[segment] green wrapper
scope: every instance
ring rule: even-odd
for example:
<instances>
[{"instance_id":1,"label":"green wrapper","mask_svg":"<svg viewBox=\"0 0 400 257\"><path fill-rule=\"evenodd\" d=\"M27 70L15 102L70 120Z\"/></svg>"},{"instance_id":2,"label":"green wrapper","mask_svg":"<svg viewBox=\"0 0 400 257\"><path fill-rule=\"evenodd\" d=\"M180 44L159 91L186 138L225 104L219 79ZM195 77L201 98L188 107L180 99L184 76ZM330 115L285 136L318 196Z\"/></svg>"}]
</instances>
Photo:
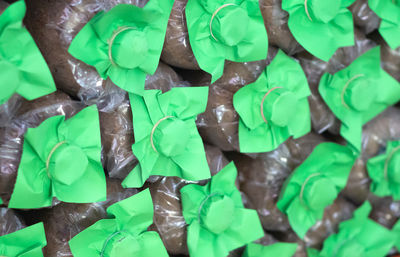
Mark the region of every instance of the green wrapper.
<instances>
[{"instance_id":1,"label":"green wrapper","mask_svg":"<svg viewBox=\"0 0 400 257\"><path fill-rule=\"evenodd\" d=\"M297 248L297 244L293 243L276 243L271 245L265 246L258 244L256 244L252 243L247 246L245 251L242 256L243 257L274 257L272 256L281 257L292 257L295 253Z\"/></svg>"}]
</instances>

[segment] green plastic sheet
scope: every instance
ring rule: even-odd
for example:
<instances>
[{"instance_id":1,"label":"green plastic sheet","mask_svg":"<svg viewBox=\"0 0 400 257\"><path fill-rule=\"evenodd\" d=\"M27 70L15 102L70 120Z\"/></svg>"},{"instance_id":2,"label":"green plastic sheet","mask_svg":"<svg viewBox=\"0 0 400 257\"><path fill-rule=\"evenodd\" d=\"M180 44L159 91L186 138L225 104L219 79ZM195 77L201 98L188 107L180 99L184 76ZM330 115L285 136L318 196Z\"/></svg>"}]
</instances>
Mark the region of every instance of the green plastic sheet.
<instances>
[{"instance_id":1,"label":"green plastic sheet","mask_svg":"<svg viewBox=\"0 0 400 257\"><path fill-rule=\"evenodd\" d=\"M386 256L395 243L395 235L389 230L368 218L368 216L371 210L371 205L366 201L361 207L354 212L354 216L352 219L342 222L339 226L339 232L328 237L324 242L322 250L319 252L315 249L308 249L308 257L382 257Z\"/></svg>"},{"instance_id":2,"label":"green plastic sheet","mask_svg":"<svg viewBox=\"0 0 400 257\"><path fill-rule=\"evenodd\" d=\"M77 235L69 241L71 251L74 257L123 257L127 256L154 257L168 257L168 254L158 233L154 231L147 231L147 229L153 222L153 205L150 193L148 189L126 199L114 204L107 208L107 213L109 218L100 220L88 228Z\"/></svg>"},{"instance_id":3,"label":"green plastic sheet","mask_svg":"<svg viewBox=\"0 0 400 257\"><path fill-rule=\"evenodd\" d=\"M9 208L38 208L51 206L53 197L65 202L86 203L102 201L106 200L106 183L105 176L101 161L101 144L98 108L94 105L84 109L70 119L65 120L65 116L55 116L46 120L36 128L29 128L24 137L23 151L15 185L9 204Z\"/></svg>"},{"instance_id":4,"label":"green plastic sheet","mask_svg":"<svg viewBox=\"0 0 400 257\"><path fill-rule=\"evenodd\" d=\"M271 245L265 246L258 244L251 243L246 247L245 251L242 256L243 257L292 257L295 253L297 248L297 244L293 243L276 243Z\"/></svg>"},{"instance_id":5,"label":"green plastic sheet","mask_svg":"<svg viewBox=\"0 0 400 257\"><path fill-rule=\"evenodd\" d=\"M317 146L306 160L298 167L294 171L290 177L286 180L276 207L287 215L292 228L300 238L304 238L307 232L315 223L323 218L325 208L333 203L339 193L345 186L352 167L356 159L352 151L349 147L340 145L333 143L322 143Z\"/></svg>"},{"instance_id":6,"label":"green plastic sheet","mask_svg":"<svg viewBox=\"0 0 400 257\"><path fill-rule=\"evenodd\" d=\"M256 211L244 208L239 190L235 187L235 182L237 175L237 171L233 161L211 178L210 182L204 186L192 184L186 186L181 189L183 215L187 225L187 241L189 252L191 257L225 257L232 250L245 245L264 236L264 232Z\"/></svg>"},{"instance_id":7,"label":"green plastic sheet","mask_svg":"<svg viewBox=\"0 0 400 257\"><path fill-rule=\"evenodd\" d=\"M125 187L141 187L149 176L153 175L170 176L176 176L188 180L194 181L206 179L211 177L205 153L203 142L199 134L195 123L197 115L205 111L208 97L208 87L181 87L179 88L174 88L167 92L162 94L161 90L145 90L143 97L131 94L130 97L133 119L133 125L135 133L135 143L132 147L133 154L137 157L139 163L121 184Z\"/></svg>"},{"instance_id":8,"label":"green plastic sheet","mask_svg":"<svg viewBox=\"0 0 400 257\"><path fill-rule=\"evenodd\" d=\"M4 204L3 203L3 201L0 197L0 205Z\"/></svg>"},{"instance_id":9,"label":"green plastic sheet","mask_svg":"<svg viewBox=\"0 0 400 257\"><path fill-rule=\"evenodd\" d=\"M397 0L369 0L368 3L369 7L382 19L379 29L379 31L382 36L391 48L394 49L400 47L400 2Z\"/></svg>"},{"instance_id":10,"label":"green plastic sheet","mask_svg":"<svg viewBox=\"0 0 400 257\"><path fill-rule=\"evenodd\" d=\"M43 223L37 223L37 224L30 226L15 232L0 237L0 256L9 257L43 257L42 249L47 243Z\"/></svg>"},{"instance_id":11,"label":"green plastic sheet","mask_svg":"<svg viewBox=\"0 0 400 257\"><path fill-rule=\"evenodd\" d=\"M400 100L400 84L380 67L380 47L375 47L365 53L354 61L346 68L333 75L327 73L322 76L319 86L319 91L322 97L332 111L342 122L340 133L357 151L361 151L361 143L362 129L363 125L369 121L389 106L392 105Z\"/></svg>"},{"instance_id":12,"label":"green plastic sheet","mask_svg":"<svg viewBox=\"0 0 400 257\"><path fill-rule=\"evenodd\" d=\"M380 155L375 157L368 160L367 164L367 168L369 176L371 180L370 188L373 193L378 196L392 196L394 200L400 200L400 141L388 141L386 152Z\"/></svg>"},{"instance_id":13,"label":"green plastic sheet","mask_svg":"<svg viewBox=\"0 0 400 257\"><path fill-rule=\"evenodd\" d=\"M189 0L185 11L190 43L195 57L201 69L211 74L213 84L223 73L225 60L240 62L248 62L266 59L268 50L268 38L259 6L259 0Z\"/></svg>"},{"instance_id":14,"label":"green plastic sheet","mask_svg":"<svg viewBox=\"0 0 400 257\"><path fill-rule=\"evenodd\" d=\"M266 152L274 150L291 136L298 138L310 132L311 128L310 110L307 98L310 94L308 83L305 75L299 63L286 55L280 49L273 61L267 66L265 70L255 82L240 89L233 97L233 104L240 117L239 122L239 139L240 151L248 153L257 152Z\"/></svg>"},{"instance_id":15,"label":"green plastic sheet","mask_svg":"<svg viewBox=\"0 0 400 257\"><path fill-rule=\"evenodd\" d=\"M100 12L88 22L72 41L69 49L69 53L76 58L90 65L95 67L98 72L103 79L109 78L119 87L129 92L141 95L143 94L146 77L148 74L152 75L157 69L163 45L168 21L174 0L151 0L142 8L128 4L119 4L106 13Z\"/></svg>"},{"instance_id":16,"label":"green plastic sheet","mask_svg":"<svg viewBox=\"0 0 400 257\"><path fill-rule=\"evenodd\" d=\"M310 53L324 61L328 61L338 48L348 46L354 45L354 29L352 13L347 8L356 0L282 0L282 8L289 13L288 26L295 39Z\"/></svg>"},{"instance_id":17,"label":"green plastic sheet","mask_svg":"<svg viewBox=\"0 0 400 257\"><path fill-rule=\"evenodd\" d=\"M20 0L11 5L4 11L0 17L0 105L4 103L15 93L19 94L27 100L31 100L54 92L56 89L54 81L47 65L33 39L25 27L23 27L23 21L26 11L26 6L24 1Z\"/></svg>"}]
</instances>

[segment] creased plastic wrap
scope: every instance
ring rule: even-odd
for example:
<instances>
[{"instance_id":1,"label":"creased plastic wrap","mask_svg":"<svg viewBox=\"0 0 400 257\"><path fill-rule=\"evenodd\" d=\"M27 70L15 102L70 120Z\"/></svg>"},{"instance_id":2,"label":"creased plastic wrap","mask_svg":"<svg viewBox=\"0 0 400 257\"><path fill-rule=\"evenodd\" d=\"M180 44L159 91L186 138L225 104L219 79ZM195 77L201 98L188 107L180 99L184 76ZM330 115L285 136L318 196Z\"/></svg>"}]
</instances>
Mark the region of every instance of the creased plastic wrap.
<instances>
[{"instance_id":1,"label":"creased plastic wrap","mask_svg":"<svg viewBox=\"0 0 400 257\"><path fill-rule=\"evenodd\" d=\"M386 42L382 39L381 39L379 43L381 44L381 54L382 68L398 81L400 82L400 47L396 49L394 49L390 48Z\"/></svg>"},{"instance_id":2,"label":"creased plastic wrap","mask_svg":"<svg viewBox=\"0 0 400 257\"><path fill-rule=\"evenodd\" d=\"M37 127L42 122L48 118L58 115L65 115L67 119L72 116L82 109L83 105L70 99L70 97L60 91L56 91L55 93L42 97L32 101L28 101L24 100L21 105L13 122L3 130L3 133L0 132L0 196L6 204L8 203L15 183L23 146L23 138L27 128Z\"/></svg>"},{"instance_id":3,"label":"creased plastic wrap","mask_svg":"<svg viewBox=\"0 0 400 257\"><path fill-rule=\"evenodd\" d=\"M25 227L24 221L22 220L20 216L16 214L14 210L9 209L0 207L0 236L1 236L15 232Z\"/></svg>"},{"instance_id":4,"label":"creased plastic wrap","mask_svg":"<svg viewBox=\"0 0 400 257\"><path fill-rule=\"evenodd\" d=\"M369 8L368 4L368 0L356 0L349 8L353 15L354 22L357 27L362 31L367 34L371 33L373 31L379 27L380 22L380 18Z\"/></svg>"}]
</instances>

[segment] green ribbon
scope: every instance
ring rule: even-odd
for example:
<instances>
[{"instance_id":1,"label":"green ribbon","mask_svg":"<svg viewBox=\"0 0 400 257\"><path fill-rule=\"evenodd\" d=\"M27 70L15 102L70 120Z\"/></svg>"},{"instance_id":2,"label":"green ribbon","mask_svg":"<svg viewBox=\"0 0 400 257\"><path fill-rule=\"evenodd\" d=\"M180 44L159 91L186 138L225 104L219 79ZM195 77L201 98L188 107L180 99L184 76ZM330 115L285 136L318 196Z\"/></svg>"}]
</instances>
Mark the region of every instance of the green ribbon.
<instances>
[{"instance_id":1,"label":"green ribbon","mask_svg":"<svg viewBox=\"0 0 400 257\"><path fill-rule=\"evenodd\" d=\"M179 88L174 88L167 92L162 94L161 90L146 90L142 96L130 94L130 98L132 109L134 132L135 130L135 143L132 147L132 151L140 162L121 184L125 187L141 187L149 176L153 175L168 176L177 176L186 180L196 181L210 178L210 172L206 158L203 142L197 130L196 123L197 115L205 111L208 97L208 87L183 87Z\"/></svg>"},{"instance_id":2,"label":"green ribbon","mask_svg":"<svg viewBox=\"0 0 400 257\"><path fill-rule=\"evenodd\" d=\"M294 256L295 253L297 248L297 244L295 243L275 243L271 245L265 246L258 244L250 243L252 244L247 245L247 246L244 253L243 253L242 257L270 257L274 256L285 257L290 257Z\"/></svg>"},{"instance_id":3,"label":"green ribbon","mask_svg":"<svg viewBox=\"0 0 400 257\"><path fill-rule=\"evenodd\" d=\"M371 205L366 201L360 208L355 211L352 219L342 222L339 226L339 232L330 236L326 239L320 252L315 249L308 249L308 256L313 257L385 257L393 246L395 242L395 237L393 233L384 227L368 218L368 216L371 210Z\"/></svg>"},{"instance_id":4,"label":"green ribbon","mask_svg":"<svg viewBox=\"0 0 400 257\"><path fill-rule=\"evenodd\" d=\"M43 223L37 223L37 224L30 226L15 232L0 237L0 256L21 257L43 257L42 249L47 243Z\"/></svg>"},{"instance_id":5,"label":"green ribbon","mask_svg":"<svg viewBox=\"0 0 400 257\"><path fill-rule=\"evenodd\" d=\"M210 182L204 186L192 184L186 186L181 189L183 215L185 220L188 225L187 230L188 235L187 240L189 252L191 257L198 257L207 256L212 257L227 256L231 250L238 248L260 238L264 235L263 229L256 211L244 208L241 197L240 191L236 188L235 183L237 172L235 165L232 162L211 178Z\"/></svg>"},{"instance_id":6,"label":"green ribbon","mask_svg":"<svg viewBox=\"0 0 400 257\"><path fill-rule=\"evenodd\" d=\"M310 94L310 92L305 74L299 64L279 50L275 58L255 82L240 89L233 97L233 104L240 117L239 122L239 143L241 152L266 152L274 150L291 136L298 138L310 132L311 128L311 123L309 106L307 98Z\"/></svg>"},{"instance_id":7,"label":"green ribbon","mask_svg":"<svg viewBox=\"0 0 400 257\"><path fill-rule=\"evenodd\" d=\"M0 89L0 105L5 103L15 92L28 100L32 100L51 93L56 90L54 81L47 65L33 39L25 27L23 27L23 21L26 11L26 6L24 1L20 0L9 6L0 16Z\"/></svg>"},{"instance_id":8,"label":"green ribbon","mask_svg":"<svg viewBox=\"0 0 400 257\"><path fill-rule=\"evenodd\" d=\"M371 183L370 188L373 193L378 196L392 196L394 200L400 200L400 141L392 141L387 143L387 148L385 153L375 157L368 160L367 165L367 170L372 182Z\"/></svg>"},{"instance_id":9,"label":"green ribbon","mask_svg":"<svg viewBox=\"0 0 400 257\"><path fill-rule=\"evenodd\" d=\"M323 218L325 208L333 203L339 193L345 186L352 167L356 159L350 148L333 143L322 143L317 146L310 155L292 174L286 181L282 190L277 206L282 212L287 214L292 228L300 238L304 238L307 232L315 223Z\"/></svg>"},{"instance_id":10,"label":"green ribbon","mask_svg":"<svg viewBox=\"0 0 400 257\"><path fill-rule=\"evenodd\" d=\"M266 59L268 50L268 38L259 6L258 0L189 0L185 11L190 43L195 57L198 62L201 69L211 74L213 83L223 75L225 59L236 62L248 62Z\"/></svg>"},{"instance_id":11,"label":"green ribbon","mask_svg":"<svg viewBox=\"0 0 400 257\"><path fill-rule=\"evenodd\" d=\"M394 49L400 47L400 2L397 0L369 0L368 3L369 6L382 20L380 24L379 31L382 36L391 48Z\"/></svg>"},{"instance_id":12,"label":"green ribbon","mask_svg":"<svg viewBox=\"0 0 400 257\"><path fill-rule=\"evenodd\" d=\"M145 81L148 74L153 75L157 68L163 45L168 20L173 4L174 0L151 0L142 8L128 4L119 4L106 13L100 12L86 24L73 40L68 50L71 55L84 62L95 67L98 72L103 79L109 78L119 87L129 92L141 95L143 94Z\"/></svg>"},{"instance_id":13,"label":"green ribbon","mask_svg":"<svg viewBox=\"0 0 400 257\"><path fill-rule=\"evenodd\" d=\"M327 73L322 76L319 86L319 91L322 97L332 111L342 122L341 129L341 134L357 151L361 151L361 144L362 126L388 107L400 100L400 84L380 67L380 48L376 47L368 51L358 58L346 68L333 75Z\"/></svg>"},{"instance_id":14,"label":"green ribbon","mask_svg":"<svg viewBox=\"0 0 400 257\"><path fill-rule=\"evenodd\" d=\"M147 229L153 222L153 205L149 189L147 189L139 193L126 199L114 204L107 208L108 219L102 219L77 235L68 242L73 256L78 257L109 257L132 256L150 257L154 256L161 257L168 257L168 254L164 246L158 233L153 231L147 231Z\"/></svg>"},{"instance_id":15,"label":"green ribbon","mask_svg":"<svg viewBox=\"0 0 400 257\"><path fill-rule=\"evenodd\" d=\"M341 47L354 45L354 29L352 13L347 8L356 0L283 0L282 4L282 8L289 13L288 25L290 30L297 41L309 52L315 56L327 62L330 59L337 49Z\"/></svg>"},{"instance_id":16,"label":"green ribbon","mask_svg":"<svg viewBox=\"0 0 400 257\"><path fill-rule=\"evenodd\" d=\"M65 202L86 203L102 201L106 200L106 183L105 176L101 161L101 141L98 108L94 105L84 109L70 119L65 120L65 116L55 116L46 120L36 128L29 128L24 137L23 151L16 181L9 205L10 208L38 208L51 206L53 197Z\"/></svg>"}]
</instances>

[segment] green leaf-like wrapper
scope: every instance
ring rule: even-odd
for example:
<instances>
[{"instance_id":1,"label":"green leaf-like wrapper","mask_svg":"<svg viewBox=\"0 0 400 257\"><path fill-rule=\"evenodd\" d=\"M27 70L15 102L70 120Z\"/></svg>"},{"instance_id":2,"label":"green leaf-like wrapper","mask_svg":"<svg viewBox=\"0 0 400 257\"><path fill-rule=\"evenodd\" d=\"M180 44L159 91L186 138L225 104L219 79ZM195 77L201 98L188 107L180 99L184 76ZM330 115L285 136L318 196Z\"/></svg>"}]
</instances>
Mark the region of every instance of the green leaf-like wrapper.
<instances>
[{"instance_id":1,"label":"green leaf-like wrapper","mask_svg":"<svg viewBox=\"0 0 400 257\"><path fill-rule=\"evenodd\" d=\"M375 157L368 160L367 165L368 173L372 181L370 188L373 193L378 196L392 196L394 200L400 200L400 141L393 141L387 143L386 153L380 155Z\"/></svg>"},{"instance_id":2,"label":"green leaf-like wrapper","mask_svg":"<svg viewBox=\"0 0 400 257\"><path fill-rule=\"evenodd\" d=\"M51 206L53 197L65 202L86 203L102 201L106 200L106 180L101 161L101 144L98 108L94 105L84 109L70 119L65 120L65 116L55 116L46 120L36 128L29 128L24 137L23 151L14 190L9 203L9 208L38 208Z\"/></svg>"},{"instance_id":3,"label":"green leaf-like wrapper","mask_svg":"<svg viewBox=\"0 0 400 257\"><path fill-rule=\"evenodd\" d=\"M322 76L319 86L319 91L322 97L332 111L342 122L341 129L341 134L357 151L361 151L361 143L362 129L363 125L369 121L389 106L400 100L400 84L380 67L380 48L376 47L368 51L358 58L346 68L333 75L327 73Z\"/></svg>"},{"instance_id":4,"label":"green leaf-like wrapper","mask_svg":"<svg viewBox=\"0 0 400 257\"><path fill-rule=\"evenodd\" d=\"M323 218L325 208L333 203L339 193L345 186L352 167L356 159L353 153L349 147L344 146L333 143L322 143L317 146L310 155L293 173L286 181L282 190L277 206L280 210L288 215L289 222L294 230L300 238L303 238L307 232L315 223Z\"/></svg>"},{"instance_id":5,"label":"green leaf-like wrapper","mask_svg":"<svg viewBox=\"0 0 400 257\"><path fill-rule=\"evenodd\" d=\"M352 219L342 222L339 226L339 232L328 237L324 242L322 250L319 252L315 249L308 249L308 257L382 257L386 256L395 243L395 237L393 233L379 224L368 218L368 216L371 210L371 206L369 202L365 202L360 208L355 211Z\"/></svg>"},{"instance_id":6,"label":"green leaf-like wrapper","mask_svg":"<svg viewBox=\"0 0 400 257\"><path fill-rule=\"evenodd\" d=\"M136 95L130 94L130 100L132 109L134 132L135 130L135 143L132 147L133 153L140 162L121 184L125 187L141 187L149 176L153 175L170 176L176 176L188 180L196 181L210 178L210 172L206 158L203 142L199 134L195 123L197 115L205 111L208 97L208 87L179 87L162 94L161 90L145 90L143 97Z\"/></svg>"},{"instance_id":7,"label":"green leaf-like wrapper","mask_svg":"<svg viewBox=\"0 0 400 257\"><path fill-rule=\"evenodd\" d=\"M186 6L186 18L190 42L194 55L201 69L211 74L213 84L223 73L225 60L240 62L247 62L261 60L267 58L268 46L268 38L259 6L259 0L189 0Z\"/></svg>"},{"instance_id":8,"label":"green leaf-like wrapper","mask_svg":"<svg viewBox=\"0 0 400 257\"><path fill-rule=\"evenodd\" d=\"M154 231L147 231L147 229L153 222L153 205L150 193L148 189L126 199L114 204L107 208L108 219L102 219L77 235L69 241L71 251L74 257L123 257L128 256L153 257L168 257L168 254L158 233Z\"/></svg>"},{"instance_id":9,"label":"green leaf-like wrapper","mask_svg":"<svg viewBox=\"0 0 400 257\"><path fill-rule=\"evenodd\" d=\"M109 78L119 87L129 92L142 95L144 91L144 87L147 74L152 75L156 71L159 61L163 45L168 21L174 0L151 0L142 8L127 4L119 4L106 13L100 12L88 22L72 41L69 49L69 53L76 58L90 65L94 66L103 79Z\"/></svg>"},{"instance_id":10,"label":"green leaf-like wrapper","mask_svg":"<svg viewBox=\"0 0 400 257\"><path fill-rule=\"evenodd\" d=\"M354 45L354 27L352 14L347 8L356 0L282 0L282 8L289 13L288 26L295 39L310 53L324 61L328 61L338 48L348 46Z\"/></svg>"},{"instance_id":11,"label":"green leaf-like wrapper","mask_svg":"<svg viewBox=\"0 0 400 257\"><path fill-rule=\"evenodd\" d=\"M43 257L43 253L42 248L47 245L45 233L43 223L37 223L37 224L30 226L15 232L0 237L0 256L21 257Z\"/></svg>"},{"instance_id":12,"label":"green leaf-like wrapper","mask_svg":"<svg viewBox=\"0 0 400 257\"><path fill-rule=\"evenodd\" d=\"M295 253L297 248L297 244L293 243L275 243L271 245L265 246L258 244L257 244L252 243L247 246L245 251L242 256L243 257L272 257L276 256L283 257L292 257Z\"/></svg>"},{"instance_id":13,"label":"green leaf-like wrapper","mask_svg":"<svg viewBox=\"0 0 400 257\"><path fill-rule=\"evenodd\" d=\"M54 81L47 65L40 51L29 33L22 23L26 12L26 6L24 1L20 0L11 5L4 11L0 17L0 95L0 105L5 103L15 92L28 100L32 100L51 93L56 90Z\"/></svg>"},{"instance_id":14,"label":"green leaf-like wrapper","mask_svg":"<svg viewBox=\"0 0 400 257\"><path fill-rule=\"evenodd\" d=\"M203 186L193 184L185 186L181 190L183 215L185 220L188 225L187 230L187 241L189 252L191 257L224 257L228 255L231 250L238 248L260 238L264 235L263 229L256 211L244 208L239 190L235 187L235 182L237 175L237 171L235 166L232 162L213 177L209 183Z\"/></svg>"},{"instance_id":15,"label":"green leaf-like wrapper","mask_svg":"<svg viewBox=\"0 0 400 257\"><path fill-rule=\"evenodd\" d=\"M379 31L382 36L391 48L394 49L400 47L400 1L396 0L369 0L368 3L369 7L382 19L379 29Z\"/></svg>"},{"instance_id":16,"label":"green leaf-like wrapper","mask_svg":"<svg viewBox=\"0 0 400 257\"><path fill-rule=\"evenodd\" d=\"M311 128L311 123L309 106L307 98L310 94L308 83L305 75L299 63L289 57L280 50L275 58L255 82L240 89L233 97L233 104L240 117L239 124L239 143L241 152L265 152L274 150L291 136L298 138L310 132Z\"/></svg>"}]
</instances>

